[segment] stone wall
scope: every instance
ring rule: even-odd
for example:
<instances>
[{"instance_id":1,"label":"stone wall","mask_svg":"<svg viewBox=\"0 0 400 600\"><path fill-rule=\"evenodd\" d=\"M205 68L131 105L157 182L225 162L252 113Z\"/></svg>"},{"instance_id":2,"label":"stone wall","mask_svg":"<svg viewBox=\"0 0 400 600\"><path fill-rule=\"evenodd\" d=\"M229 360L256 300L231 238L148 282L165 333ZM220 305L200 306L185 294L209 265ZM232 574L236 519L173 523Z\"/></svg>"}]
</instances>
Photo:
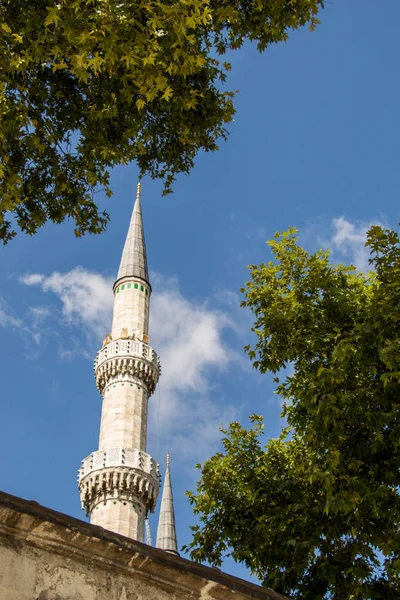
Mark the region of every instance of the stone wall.
<instances>
[{"instance_id":1,"label":"stone wall","mask_svg":"<svg viewBox=\"0 0 400 600\"><path fill-rule=\"evenodd\" d=\"M132 540L43 507L36 503L27 501L0 492L0 600L250 600L284 600L283 596L223 573L219 570L203 566Z\"/></svg>"}]
</instances>

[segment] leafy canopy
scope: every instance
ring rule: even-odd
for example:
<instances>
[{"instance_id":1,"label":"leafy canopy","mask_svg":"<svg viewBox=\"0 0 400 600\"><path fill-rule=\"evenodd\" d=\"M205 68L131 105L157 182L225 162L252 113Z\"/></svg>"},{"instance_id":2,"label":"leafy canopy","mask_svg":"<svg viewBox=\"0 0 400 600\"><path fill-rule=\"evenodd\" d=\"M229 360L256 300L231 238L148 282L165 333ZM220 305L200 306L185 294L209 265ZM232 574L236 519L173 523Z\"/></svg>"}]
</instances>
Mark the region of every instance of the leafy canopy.
<instances>
[{"instance_id":1,"label":"leafy canopy","mask_svg":"<svg viewBox=\"0 0 400 600\"><path fill-rule=\"evenodd\" d=\"M59 223L69 216L75 221L77 235L104 230L109 215L98 213L93 194L101 188L110 196L109 168L136 160L142 174L163 178L167 194L177 172L189 172L198 150L212 151L217 149L217 140L227 136L226 125L234 118L233 92L220 90L230 66L217 60L217 56L241 46L246 39L255 41L261 52L269 45L287 39L288 31L307 24L314 29L322 0L196 0L4 0L0 4L0 237L6 243L15 235L10 218L25 232L32 234L48 220Z\"/></svg>"},{"instance_id":2,"label":"leafy canopy","mask_svg":"<svg viewBox=\"0 0 400 600\"><path fill-rule=\"evenodd\" d=\"M251 309L255 317L256 346L246 348L255 367L262 372L278 373L290 365L293 374L277 377L277 393L286 403L282 411L288 425L279 438L262 445L262 417L252 416L253 427L248 430L235 422L224 432L223 451L203 464L196 494L189 493L189 498L200 520L190 545L192 559L219 564L226 553L250 567L265 585L303 600L335 599L398 599L400 595L400 453L400 250L398 233L372 226L367 242L374 271L368 274L357 272L354 267L331 264L328 252L309 253L299 245L295 230L276 236L269 244L275 258L270 263L251 267L251 280L246 284L243 305Z\"/></svg>"}]
</instances>

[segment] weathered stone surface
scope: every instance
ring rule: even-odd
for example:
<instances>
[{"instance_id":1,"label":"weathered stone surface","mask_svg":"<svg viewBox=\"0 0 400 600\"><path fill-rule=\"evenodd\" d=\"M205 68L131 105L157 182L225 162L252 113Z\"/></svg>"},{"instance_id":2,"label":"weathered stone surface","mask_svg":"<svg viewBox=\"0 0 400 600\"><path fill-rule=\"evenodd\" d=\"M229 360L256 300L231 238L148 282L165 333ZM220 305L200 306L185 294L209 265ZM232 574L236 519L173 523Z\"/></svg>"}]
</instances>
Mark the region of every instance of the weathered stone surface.
<instances>
[{"instance_id":1,"label":"weathered stone surface","mask_svg":"<svg viewBox=\"0 0 400 600\"><path fill-rule=\"evenodd\" d=\"M27 501L0 492L0 600L251 600L284 600L283 596L223 573L219 570L199 565L169 553L132 540L43 507L36 503Z\"/></svg>"},{"instance_id":2,"label":"weathered stone surface","mask_svg":"<svg viewBox=\"0 0 400 600\"><path fill-rule=\"evenodd\" d=\"M61 597L55 592L50 590L47 590L40 592L38 599L39 600L61 600Z\"/></svg>"},{"instance_id":3,"label":"weathered stone surface","mask_svg":"<svg viewBox=\"0 0 400 600\"><path fill-rule=\"evenodd\" d=\"M148 396L147 390L142 385L138 385L134 378L127 378L121 381L114 377L112 383L106 390L103 397L103 402L99 443L99 450L117 447L123 447L130 449L146 450L147 434Z\"/></svg>"}]
</instances>

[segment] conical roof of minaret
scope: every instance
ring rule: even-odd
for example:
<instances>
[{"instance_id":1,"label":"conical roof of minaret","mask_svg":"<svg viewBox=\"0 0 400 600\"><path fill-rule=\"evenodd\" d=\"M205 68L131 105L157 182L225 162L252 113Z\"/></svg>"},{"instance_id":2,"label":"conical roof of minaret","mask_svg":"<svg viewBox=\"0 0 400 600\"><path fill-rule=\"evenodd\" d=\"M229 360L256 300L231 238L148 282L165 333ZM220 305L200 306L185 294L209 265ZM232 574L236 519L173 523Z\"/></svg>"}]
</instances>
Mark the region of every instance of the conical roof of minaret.
<instances>
[{"instance_id":1,"label":"conical roof of minaret","mask_svg":"<svg viewBox=\"0 0 400 600\"><path fill-rule=\"evenodd\" d=\"M170 455L167 453L167 462L160 512L157 534L156 547L172 553L178 554L175 521L173 498L170 471Z\"/></svg>"},{"instance_id":2,"label":"conical roof of minaret","mask_svg":"<svg viewBox=\"0 0 400 600\"><path fill-rule=\"evenodd\" d=\"M141 209L140 197L141 185L139 181L137 188L137 194L127 235L123 251L120 265L118 273L117 281L126 277L137 277L149 283L149 278L147 262L146 250Z\"/></svg>"}]
</instances>

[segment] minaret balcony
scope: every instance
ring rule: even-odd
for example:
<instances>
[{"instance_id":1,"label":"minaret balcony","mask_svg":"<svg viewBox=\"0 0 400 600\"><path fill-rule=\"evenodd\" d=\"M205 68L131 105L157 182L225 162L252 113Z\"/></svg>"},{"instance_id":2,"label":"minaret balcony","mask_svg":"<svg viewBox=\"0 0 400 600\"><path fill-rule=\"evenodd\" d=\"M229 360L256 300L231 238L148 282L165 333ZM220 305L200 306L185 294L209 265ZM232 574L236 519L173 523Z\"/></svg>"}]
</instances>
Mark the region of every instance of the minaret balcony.
<instances>
[{"instance_id":1,"label":"minaret balcony","mask_svg":"<svg viewBox=\"0 0 400 600\"><path fill-rule=\"evenodd\" d=\"M98 353L94 362L94 368L97 387L101 394L105 387L110 380L119 376L132 376L141 380L147 386L150 396L154 391L161 372L160 360L156 352L152 349L150 345L142 341L134 339L118 339L105 344Z\"/></svg>"},{"instance_id":2,"label":"minaret balcony","mask_svg":"<svg viewBox=\"0 0 400 600\"><path fill-rule=\"evenodd\" d=\"M92 453L82 461L81 466L78 473L80 481L91 472L108 467L117 466L121 466L133 468L147 473L153 477L158 481L160 476L159 466L149 454L137 449L131 450L123 448L108 448L104 450L99 450Z\"/></svg>"},{"instance_id":3,"label":"minaret balcony","mask_svg":"<svg viewBox=\"0 0 400 600\"><path fill-rule=\"evenodd\" d=\"M158 464L150 455L138 449L132 450L121 448L109 448L94 452L82 461L78 474L78 483L81 495L82 506L86 509L88 513L92 512L94 506L99 500L121 496L128 498L140 498L147 510L153 511L156 503L160 481L160 473Z\"/></svg>"}]
</instances>

